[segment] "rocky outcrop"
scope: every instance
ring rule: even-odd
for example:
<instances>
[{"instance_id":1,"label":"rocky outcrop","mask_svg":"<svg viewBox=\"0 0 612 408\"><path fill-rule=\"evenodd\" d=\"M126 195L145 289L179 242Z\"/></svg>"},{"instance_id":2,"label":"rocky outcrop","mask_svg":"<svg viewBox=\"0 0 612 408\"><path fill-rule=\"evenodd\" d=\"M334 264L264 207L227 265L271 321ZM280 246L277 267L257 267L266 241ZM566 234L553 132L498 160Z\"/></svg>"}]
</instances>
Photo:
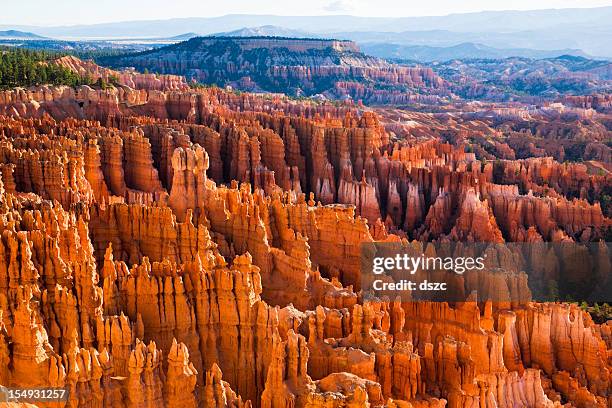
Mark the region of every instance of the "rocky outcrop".
<instances>
[{"instance_id":1,"label":"rocky outcrop","mask_svg":"<svg viewBox=\"0 0 612 408\"><path fill-rule=\"evenodd\" d=\"M350 41L306 39L219 37L196 37L191 40L144 54L101 58L102 63L117 66L129 66L161 73L165 76L180 75L204 83L212 83L236 86L248 91L286 92L291 89L296 96L320 94L341 98L348 96L358 100L367 100L384 97L386 93L376 92L376 86L363 84L368 83L392 85L400 93L410 90L422 90L441 95L448 94L445 81L435 74L431 68L400 66L360 53L357 46ZM265 61L264 55L274 61L271 65ZM351 88L347 83L356 85Z\"/></svg>"},{"instance_id":2,"label":"rocky outcrop","mask_svg":"<svg viewBox=\"0 0 612 408\"><path fill-rule=\"evenodd\" d=\"M362 244L380 241L408 244L431 255L433 247L416 241L506 242L591 242L605 237L611 224L595 195L607 191L607 175L592 172L587 164L563 165L554 160L517 159L500 143L494 148L508 159L482 161L462 143L477 126L445 131L441 116L432 117L429 129L413 125L414 137L389 133L381 116L346 105L333 107L210 89L162 92L150 89L113 88L105 91L85 87L12 90L0 94L0 127L0 384L18 387L68 387L71 406L156 407L420 407L520 407L607 406L612 389L610 324L598 324L575 304L530 302L528 280L514 254L490 248L490 265L498 269L455 278L464 297L455 303L370 298L362 291ZM554 253L538 254L544 278L556 277ZM582 260L605 263L604 243L598 258ZM486 300L503 293L508 299ZM544 195L544 181L552 183ZM582 275L568 282L583 282Z\"/></svg>"},{"instance_id":3,"label":"rocky outcrop","mask_svg":"<svg viewBox=\"0 0 612 408\"><path fill-rule=\"evenodd\" d=\"M89 79L93 82L103 79L106 83L127 86L136 89L150 89L162 91L177 90L185 90L189 88L184 77L176 75L168 75L144 74L133 71L117 71L100 66L89 60L85 61L71 55L67 55L51 61L51 63L64 67L81 76Z\"/></svg>"}]
</instances>

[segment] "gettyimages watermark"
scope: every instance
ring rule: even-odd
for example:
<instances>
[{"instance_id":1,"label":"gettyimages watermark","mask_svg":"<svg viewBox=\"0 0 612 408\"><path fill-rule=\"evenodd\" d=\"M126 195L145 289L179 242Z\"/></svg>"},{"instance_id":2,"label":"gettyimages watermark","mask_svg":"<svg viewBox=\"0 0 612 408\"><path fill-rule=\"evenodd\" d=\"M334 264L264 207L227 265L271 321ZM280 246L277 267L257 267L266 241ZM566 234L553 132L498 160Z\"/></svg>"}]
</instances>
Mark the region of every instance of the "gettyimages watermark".
<instances>
[{"instance_id":1,"label":"gettyimages watermark","mask_svg":"<svg viewBox=\"0 0 612 408\"><path fill-rule=\"evenodd\" d=\"M363 243L361 247L361 288L366 298L399 298L403 301L426 301L459 302L475 296L479 301L510 302L545 301L612 302L612 244L603 242L595 243L465 243L461 242L443 243L379 243Z\"/></svg>"}]
</instances>

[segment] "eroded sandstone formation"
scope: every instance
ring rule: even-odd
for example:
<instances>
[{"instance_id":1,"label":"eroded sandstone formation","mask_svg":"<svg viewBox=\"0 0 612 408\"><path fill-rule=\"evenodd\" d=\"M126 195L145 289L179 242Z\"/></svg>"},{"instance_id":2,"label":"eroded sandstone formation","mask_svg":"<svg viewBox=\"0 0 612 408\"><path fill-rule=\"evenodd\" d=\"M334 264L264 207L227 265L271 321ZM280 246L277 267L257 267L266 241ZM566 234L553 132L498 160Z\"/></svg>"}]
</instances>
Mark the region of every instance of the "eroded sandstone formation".
<instances>
[{"instance_id":1,"label":"eroded sandstone formation","mask_svg":"<svg viewBox=\"0 0 612 408\"><path fill-rule=\"evenodd\" d=\"M498 261L507 273L462 279L467 300L455 304L363 298L361 291L360 243L379 241L401 242L458 240L468 242L600 241L609 232L610 221L595 196L609 187L609 175L590 172L581 164L563 165L553 159L483 160L441 131L434 137L400 138L383 123L384 117L348 104L338 107L208 89L161 92L155 89L64 87L0 92L0 384L18 387L54 386L70 388L70 407L432 407L610 407L612 382L611 324L597 324L575 304L485 301L490 293L527 291L524 280L501 253Z\"/></svg>"}]
</instances>

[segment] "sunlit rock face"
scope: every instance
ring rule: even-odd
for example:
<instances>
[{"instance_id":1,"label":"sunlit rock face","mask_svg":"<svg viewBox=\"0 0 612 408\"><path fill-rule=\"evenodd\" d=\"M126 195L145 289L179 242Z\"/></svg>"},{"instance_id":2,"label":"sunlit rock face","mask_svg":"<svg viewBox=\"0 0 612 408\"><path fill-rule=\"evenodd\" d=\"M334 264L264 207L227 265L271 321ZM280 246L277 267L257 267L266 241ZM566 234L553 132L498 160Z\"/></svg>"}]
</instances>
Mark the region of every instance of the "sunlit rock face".
<instances>
[{"instance_id":1,"label":"sunlit rock face","mask_svg":"<svg viewBox=\"0 0 612 408\"><path fill-rule=\"evenodd\" d=\"M134 67L141 71L147 70L164 74L156 81L165 85L176 84L176 75L184 75L190 80L223 86L228 85L245 91L282 93L294 96L315 96L322 98L362 100L373 103L407 103L420 94L428 94L435 100L451 94L449 84L428 67L399 65L361 53L357 44L350 41L302 38L260 37L200 37L145 53L101 58L102 63L118 67ZM133 76L122 80L126 83L131 80L140 87L146 79ZM71 59L65 62L65 66L81 66Z\"/></svg>"},{"instance_id":2,"label":"sunlit rock face","mask_svg":"<svg viewBox=\"0 0 612 408\"><path fill-rule=\"evenodd\" d=\"M17 387L69 387L70 406L81 407L509 407L610 407L612 325L596 323L575 304L521 302L497 303L471 297L460 303L368 301L361 296L360 243L404 240L485 242L600 241L610 229L609 209L600 200L611 184L605 146L581 151L590 157L578 164L538 156L552 147L553 129L579 125L548 118L545 125L523 133L535 142L526 147L485 118L372 110L347 104L333 105L209 89L190 90L169 79L107 89L52 87L0 92L0 384ZM481 287L504 291L519 283L483 275ZM574 100L576 106L595 102Z\"/></svg>"}]
</instances>

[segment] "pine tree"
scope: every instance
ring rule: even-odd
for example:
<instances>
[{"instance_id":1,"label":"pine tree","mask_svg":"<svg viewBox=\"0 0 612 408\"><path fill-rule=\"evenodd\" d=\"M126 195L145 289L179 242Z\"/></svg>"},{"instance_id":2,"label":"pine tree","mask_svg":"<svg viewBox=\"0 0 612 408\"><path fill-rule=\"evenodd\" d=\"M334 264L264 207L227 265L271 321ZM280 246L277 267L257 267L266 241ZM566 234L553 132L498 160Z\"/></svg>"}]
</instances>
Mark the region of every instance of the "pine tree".
<instances>
[{"instance_id":1,"label":"pine tree","mask_svg":"<svg viewBox=\"0 0 612 408\"><path fill-rule=\"evenodd\" d=\"M15 87L27 87L35 85L49 84L56 85L69 85L73 86L79 84L92 82L82 78L77 74L64 67L52 63L53 59L58 57L58 54L49 53L41 51L34 51L22 49L8 48L0 48L0 89L5 89Z\"/></svg>"}]
</instances>

